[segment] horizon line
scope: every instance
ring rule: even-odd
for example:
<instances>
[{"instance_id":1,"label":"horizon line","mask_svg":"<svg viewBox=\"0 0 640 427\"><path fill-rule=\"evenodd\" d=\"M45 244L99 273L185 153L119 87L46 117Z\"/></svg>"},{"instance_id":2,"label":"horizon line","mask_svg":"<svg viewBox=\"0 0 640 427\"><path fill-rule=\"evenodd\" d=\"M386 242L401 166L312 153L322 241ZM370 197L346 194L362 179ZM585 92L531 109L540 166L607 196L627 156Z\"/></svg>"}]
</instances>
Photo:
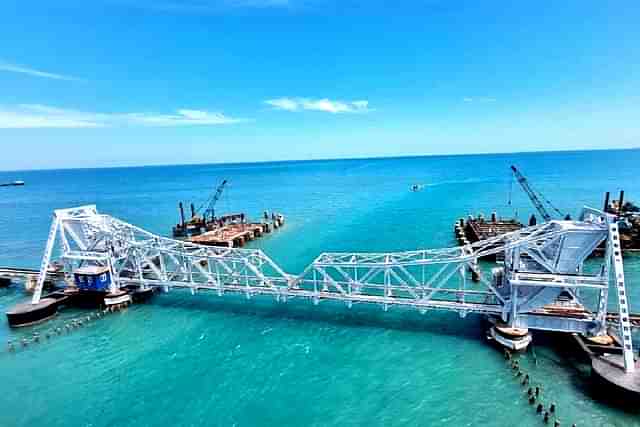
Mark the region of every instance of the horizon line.
<instances>
[{"instance_id":1,"label":"horizon line","mask_svg":"<svg viewBox=\"0 0 640 427\"><path fill-rule=\"evenodd\" d=\"M28 169L0 169L0 173L11 172L63 171L74 170L115 169L123 169L167 167L205 166L267 164L272 163L289 163L312 162L334 161L349 160L376 160L433 157L451 157L474 156L524 154L559 153L587 152L600 151L624 151L639 150L640 146L636 147L600 148L544 150L532 150L501 152L502 151L490 152L463 153L427 154L390 155L353 157L332 157L313 159L292 159L270 160L242 161L244 162L232 161L210 162L178 163L142 164L136 165L117 165L86 167L52 167Z\"/></svg>"}]
</instances>

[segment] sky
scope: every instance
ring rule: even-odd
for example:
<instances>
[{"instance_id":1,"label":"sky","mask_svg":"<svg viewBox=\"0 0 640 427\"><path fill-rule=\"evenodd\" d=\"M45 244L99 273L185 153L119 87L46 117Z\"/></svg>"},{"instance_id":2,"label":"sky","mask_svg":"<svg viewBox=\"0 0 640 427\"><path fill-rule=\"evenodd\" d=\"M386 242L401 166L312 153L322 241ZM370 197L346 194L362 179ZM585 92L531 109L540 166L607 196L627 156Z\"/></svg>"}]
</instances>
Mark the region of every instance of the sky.
<instances>
[{"instance_id":1,"label":"sky","mask_svg":"<svg viewBox=\"0 0 640 427\"><path fill-rule=\"evenodd\" d=\"M0 15L0 170L259 161L332 158L616 148L640 147L640 3L633 1L549 1L531 2L428 0L419 1L293 0L60 0L54 1L3 0Z\"/></svg>"}]
</instances>

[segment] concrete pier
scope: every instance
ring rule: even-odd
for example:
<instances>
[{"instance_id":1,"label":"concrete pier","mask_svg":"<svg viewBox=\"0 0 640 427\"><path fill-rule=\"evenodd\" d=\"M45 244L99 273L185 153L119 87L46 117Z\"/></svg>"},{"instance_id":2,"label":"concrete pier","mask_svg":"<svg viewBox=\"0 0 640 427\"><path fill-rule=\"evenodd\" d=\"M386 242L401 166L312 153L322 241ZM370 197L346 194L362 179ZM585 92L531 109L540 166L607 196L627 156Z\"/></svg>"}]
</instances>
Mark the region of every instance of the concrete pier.
<instances>
[{"instance_id":1,"label":"concrete pier","mask_svg":"<svg viewBox=\"0 0 640 427\"><path fill-rule=\"evenodd\" d=\"M636 403L640 403L640 361L635 361L635 370L632 372L625 372L624 362L621 354L603 354L592 358L591 364L592 368L592 376L596 382L612 392L617 397L622 400L632 401Z\"/></svg>"},{"instance_id":2,"label":"concrete pier","mask_svg":"<svg viewBox=\"0 0 640 427\"><path fill-rule=\"evenodd\" d=\"M19 304L13 307L6 313L8 322L11 327L20 327L33 325L44 321L56 315L58 305L58 301L53 298L44 298L35 304L30 303L30 302Z\"/></svg>"}]
</instances>

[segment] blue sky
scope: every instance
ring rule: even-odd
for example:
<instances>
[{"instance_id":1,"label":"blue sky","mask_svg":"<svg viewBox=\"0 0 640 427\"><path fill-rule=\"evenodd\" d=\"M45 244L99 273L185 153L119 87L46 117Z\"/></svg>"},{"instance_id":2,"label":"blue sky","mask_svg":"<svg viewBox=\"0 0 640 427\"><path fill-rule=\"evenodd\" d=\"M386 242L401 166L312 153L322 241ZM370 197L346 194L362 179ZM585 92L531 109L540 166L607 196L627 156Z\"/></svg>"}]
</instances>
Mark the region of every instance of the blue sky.
<instances>
[{"instance_id":1,"label":"blue sky","mask_svg":"<svg viewBox=\"0 0 640 427\"><path fill-rule=\"evenodd\" d=\"M0 169L11 169L253 161L432 154L640 147L640 3L633 1L569 1L517 2L470 1L186 0L60 0L56 1L4 0L0 17Z\"/></svg>"}]
</instances>

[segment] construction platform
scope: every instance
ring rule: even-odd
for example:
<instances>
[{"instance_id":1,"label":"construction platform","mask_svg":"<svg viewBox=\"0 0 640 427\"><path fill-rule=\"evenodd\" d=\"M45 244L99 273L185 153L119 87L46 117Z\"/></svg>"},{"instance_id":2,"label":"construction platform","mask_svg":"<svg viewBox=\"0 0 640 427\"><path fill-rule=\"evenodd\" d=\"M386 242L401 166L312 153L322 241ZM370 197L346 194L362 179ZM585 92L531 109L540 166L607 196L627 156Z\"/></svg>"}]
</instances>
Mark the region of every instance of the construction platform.
<instances>
[{"instance_id":1,"label":"construction platform","mask_svg":"<svg viewBox=\"0 0 640 427\"><path fill-rule=\"evenodd\" d=\"M185 213L183 202L178 203L180 220L172 229L172 237L204 245L233 248L242 247L248 242L284 225L284 216L275 212L264 211L262 220L258 222L252 222L244 212L221 215L216 215L216 204L229 184L228 180L224 179L212 194L207 202L198 209L191 202L190 207L191 217L187 220Z\"/></svg>"},{"instance_id":2,"label":"construction platform","mask_svg":"<svg viewBox=\"0 0 640 427\"><path fill-rule=\"evenodd\" d=\"M516 219L508 219L498 218L495 211L488 220L481 213L476 217L469 215L467 219L461 218L454 225L454 232L457 243L462 246L489 239L523 228L525 226ZM619 199L610 201L610 192L605 193L603 212L614 215L619 218L620 236L620 241L623 253L640 253L640 207L629 201L624 202L624 191L620 191ZM535 196L530 195L537 209L541 209L540 214L546 221L550 220L550 216L540 205ZM597 256L604 256L606 250L604 243L594 250L593 254ZM529 226L536 225L537 219L533 214L529 220Z\"/></svg>"},{"instance_id":3,"label":"construction platform","mask_svg":"<svg viewBox=\"0 0 640 427\"><path fill-rule=\"evenodd\" d=\"M632 202L624 200L624 192L622 189L618 199L610 201L610 192L605 193L604 207L604 211L618 216L621 220L620 225L620 234L621 246L624 252L640 252L640 208Z\"/></svg>"},{"instance_id":4,"label":"construction platform","mask_svg":"<svg viewBox=\"0 0 640 427\"><path fill-rule=\"evenodd\" d=\"M494 211L489 220L485 220L482 214L477 217L470 215L467 219L461 218L454 225L454 234L459 245L464 246L472 244L480 241L492 239L508 233L519 230L524 227L520 222L515 219L506 219L498 218ZM493 254L493 259L497 254Z\"/></svg>"},{"instance_id":5,"label":"construction platform","mask_svg":"<svg viewBox=\"0 0 640 427\"><path fill-rule=\"evenodd\" d=\"M231 248L236 248L243 247L246 243L262 236L284 225L284 216L276 215L271 223L267 222L259 223L248 223L240 222L227 224L195 236L188 238L188 241L198 244L210 246L219 246Z\"/></svg>"}]
</instances>

